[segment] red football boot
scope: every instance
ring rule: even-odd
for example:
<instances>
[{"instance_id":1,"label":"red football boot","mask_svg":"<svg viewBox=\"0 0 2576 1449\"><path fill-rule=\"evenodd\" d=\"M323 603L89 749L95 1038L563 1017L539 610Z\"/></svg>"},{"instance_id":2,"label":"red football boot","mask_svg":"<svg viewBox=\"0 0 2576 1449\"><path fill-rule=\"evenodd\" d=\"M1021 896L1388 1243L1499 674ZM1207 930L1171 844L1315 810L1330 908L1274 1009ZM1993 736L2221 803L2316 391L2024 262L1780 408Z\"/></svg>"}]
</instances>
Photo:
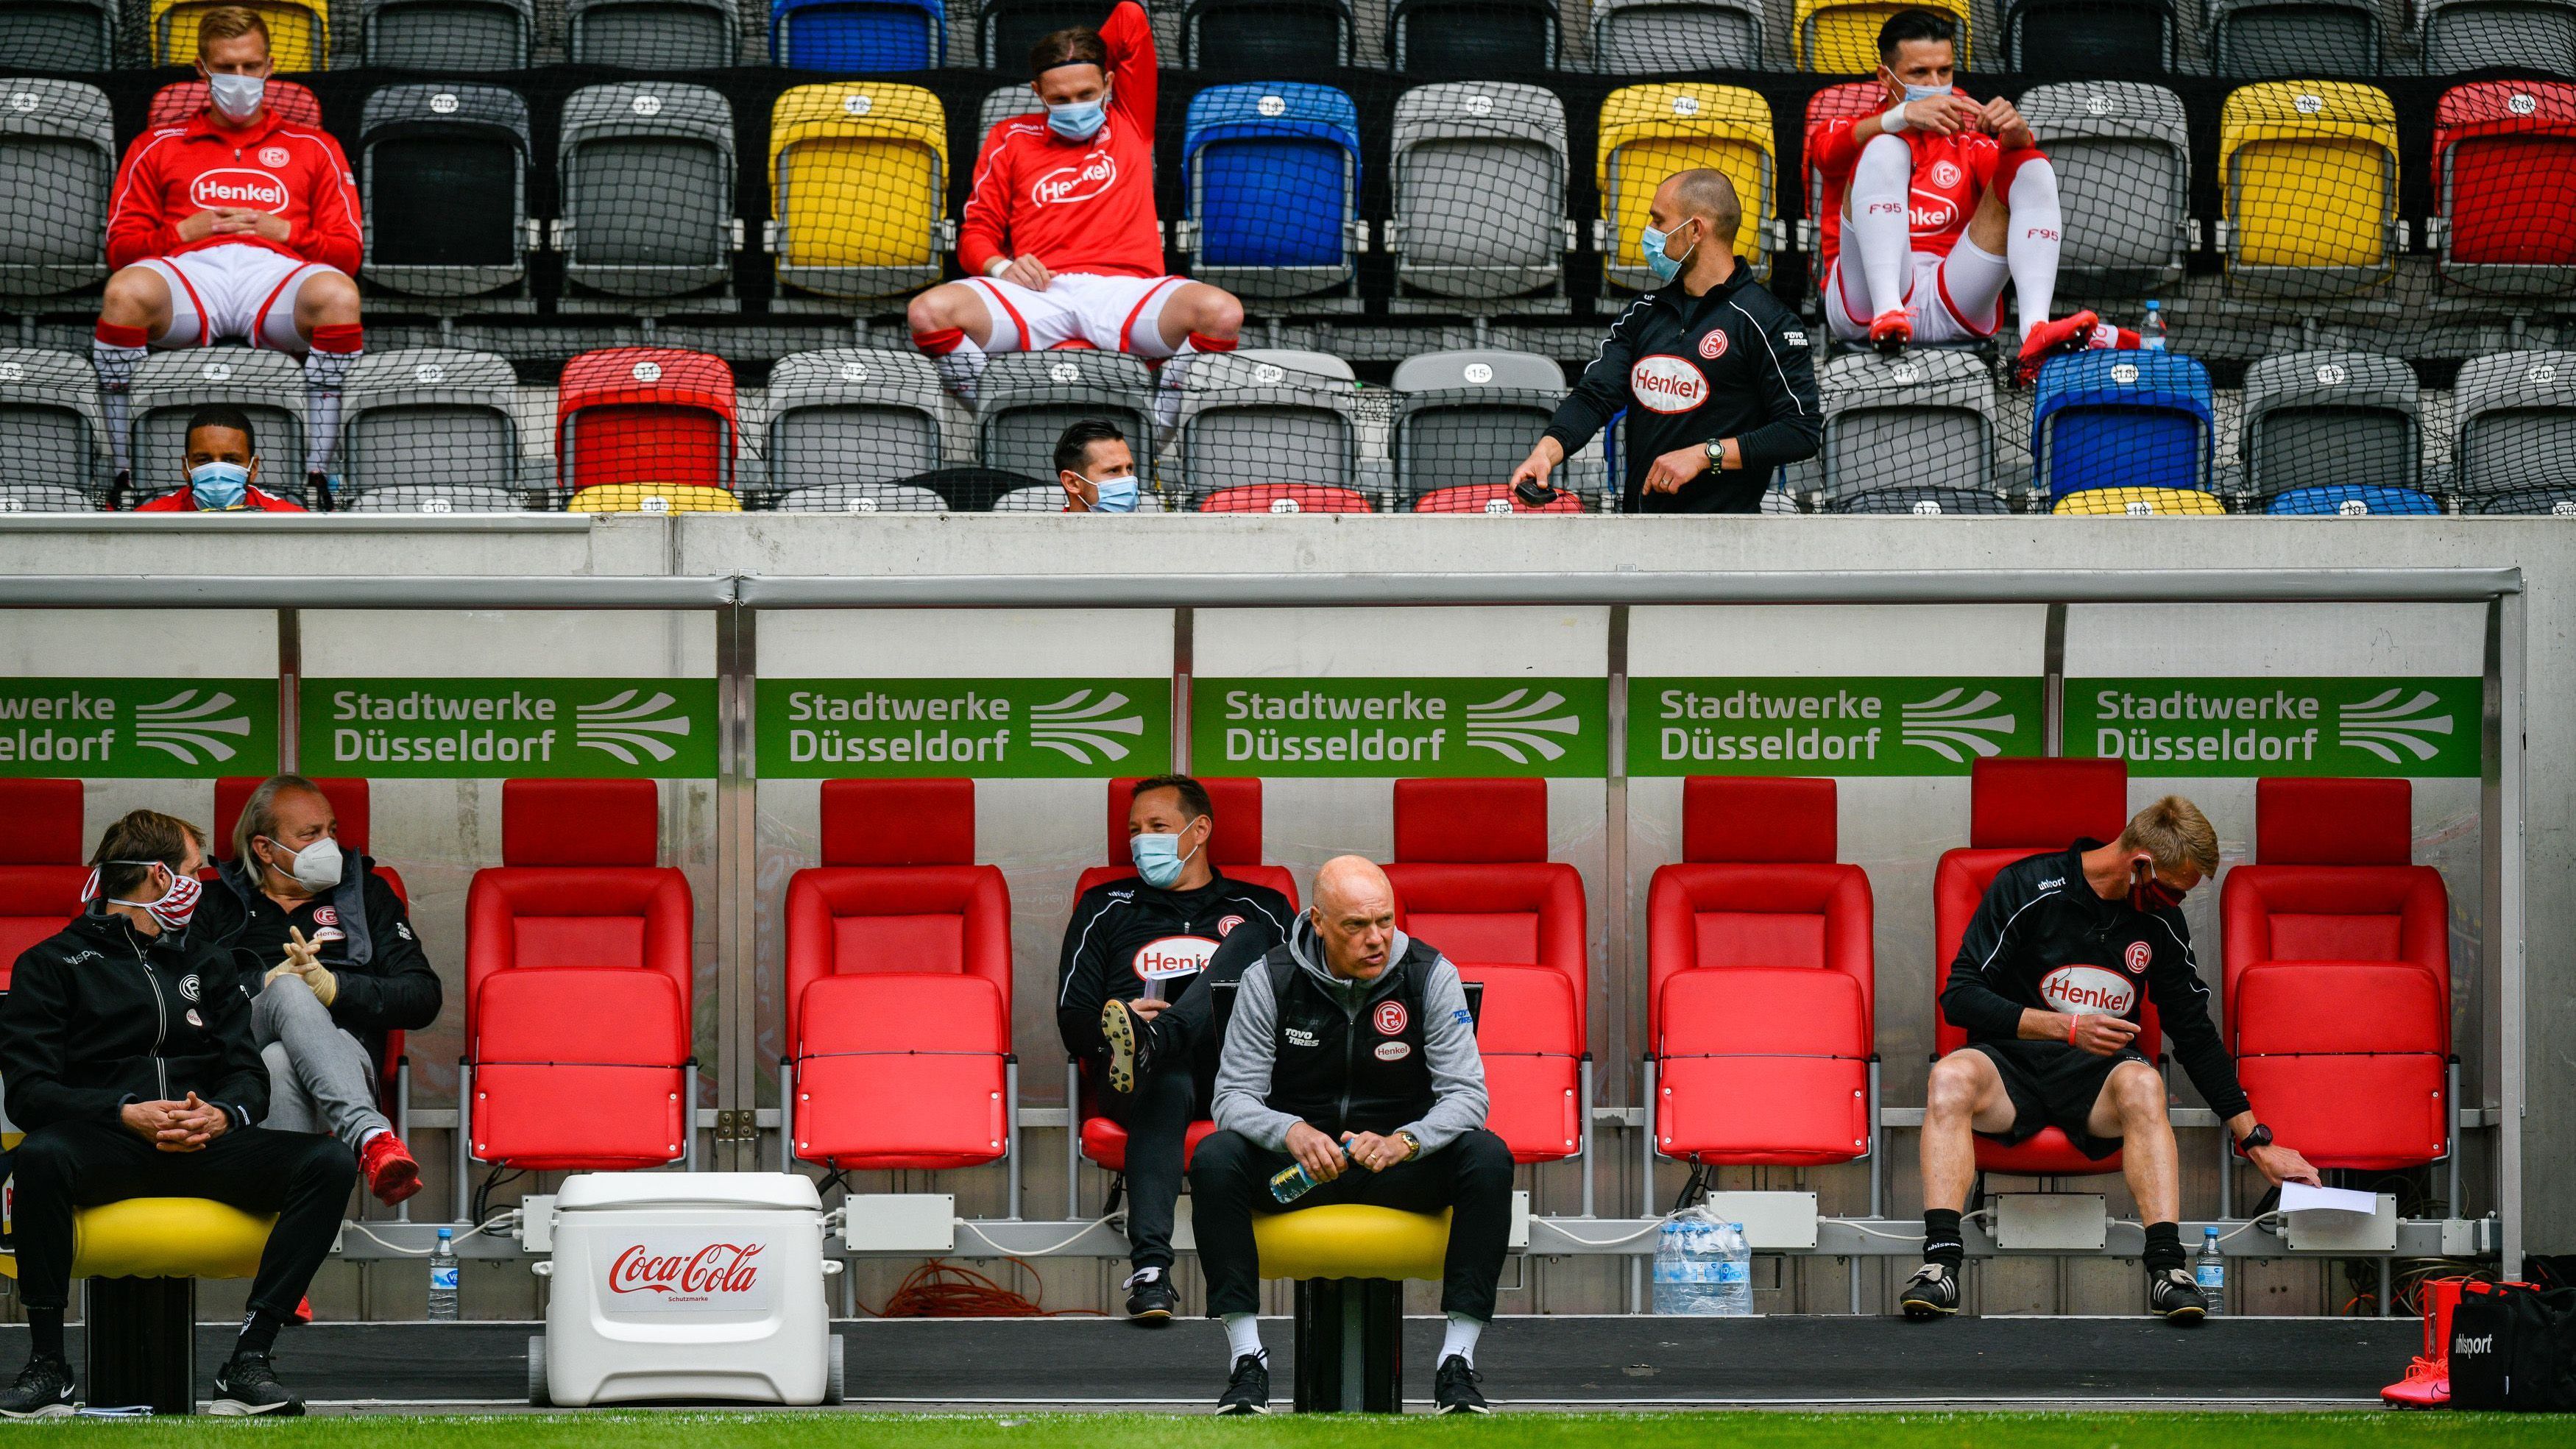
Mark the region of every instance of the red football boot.
<instances>
[{"instance_id":1,"label":"red football boot","mask_svg":"<svg viewBox=\"0 0 2576 1449\"><path fill-rule=\"evenodd\" d=\"M398 1137L389 1130L370 1137L361 1149L360 1168L370 1193L388 1206L399 1204L417 1193L422 1187L418 1164Z\"/></svg>"},{"instance_id":2,"label":"red football boot","mask_svg":"<svg viewBox=\"0 0 2576 1449\"><path fill-rule=\"evenodd\" d=\"M1893 356L1905 350L1914 341L1910 313L1900 309L1892 309L1878 315L1870 324L1868 338L1870 345L1882 355Z\"/></svg>"}]
</instances>

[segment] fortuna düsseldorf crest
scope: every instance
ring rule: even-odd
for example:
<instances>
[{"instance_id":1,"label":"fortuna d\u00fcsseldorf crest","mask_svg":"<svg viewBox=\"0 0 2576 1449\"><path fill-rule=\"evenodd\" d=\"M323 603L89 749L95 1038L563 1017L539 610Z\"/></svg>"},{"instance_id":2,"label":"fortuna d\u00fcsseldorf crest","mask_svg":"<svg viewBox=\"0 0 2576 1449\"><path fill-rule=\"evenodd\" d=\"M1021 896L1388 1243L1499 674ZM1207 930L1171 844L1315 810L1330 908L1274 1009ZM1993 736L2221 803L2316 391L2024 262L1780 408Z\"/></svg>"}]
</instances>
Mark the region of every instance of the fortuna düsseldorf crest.
<instances>
[{"instance_id":1,"label":"fortuna d\u00fcsseldorf crest","mask_svg":"<svg viewBox=\"0 0 2576 1449\"><path fill-rule=\"evenodd\" d=\"M2134 941L2126 948L2124 959L2126 967L2131 974L2140 975L2146 971L2151 961L2152 951L2149 943L2142 941Z\"/></svg>"},{"instance_id":2,"label":"fortuna d\u00fcsseldorf crest","mask_svg":"<svg viewBox=\"0 0 2576 1449\"><path fill-rule=\"evenodd\" d=\"M1384 1036L1396 1036L1403 1032L1409 1018L1402 1002L1390 1000L1380 1004L1373 1013L1373 1020L1377 1030Z\"/></svg>"}]
</instances>

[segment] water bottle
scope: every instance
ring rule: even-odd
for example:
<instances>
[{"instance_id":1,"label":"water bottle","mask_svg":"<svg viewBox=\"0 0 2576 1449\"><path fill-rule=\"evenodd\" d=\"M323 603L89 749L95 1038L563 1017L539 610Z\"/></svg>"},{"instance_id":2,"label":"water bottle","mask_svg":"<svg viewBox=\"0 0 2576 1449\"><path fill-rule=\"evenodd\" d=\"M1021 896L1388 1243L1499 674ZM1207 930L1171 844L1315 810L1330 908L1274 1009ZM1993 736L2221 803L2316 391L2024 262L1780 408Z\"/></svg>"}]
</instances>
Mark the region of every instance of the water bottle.
<instances>
[{"instance_id":1,"label":"water bottle","mask_svg":"<svg viewBox=\"0 0 2576 1449\"><path fill-rule=\"evenodd\" d=\"M459 1319L459 1261L454 1248L452 1229L440 1226L434 1250L429 1260L429 1285L426 1316L430 1321L453 1322Z\"/></svg>"},{"instance_id":2,"label":"water bottle","mask_svg":"<svg viewBox=\"0 0 2576 1449\"><path fill-rule=\"evenodd\" d=\"M1318 1185L1316 1181L1302 1164L1294 1164L1269 1178L1269 1187L1275 1200L1283 1205L1295 1201ZM1346 1165L1352 1161L1346 1140L1340 1147Z\"/></svg>"},{"instance_id":3,"label":"water bottle","mask_svg":"<svg viewBox=\"0 0 2576 1449\"><path fill-rule=\"evenodd\" d=\"M2223 1312L2226 1270L2219 1244L2218 1230L2214 1227L2204 1228L2204 1238L2195 1263L2195 1277L2197 1285L2208 1302L2207 1312L2211 1317Z\"/></svg>"},{"instance_id":4,"label":"water bottle","mask_svg":"<svg viewBox=\"0 0 2576 1449\"><path fill-rule=\"evenodd\" d=\"M2169 332L2166 319L2157 300L2148 300L2145 305L2145 315L2139 329L2143 350L2163 351L2168 349Z\"/></svg>"},{"instance_id":5,"label":"water bottle","mask_svg":"<svg viewBox=\"0 0 2576 1449\"><path fill-rule=\"evenodd\" d=\"M1663 1224L1654 1261L1654 1313L1749 1317L1753 1311L1750 1277L1750 1252L1740 1224L1723 1221L1699 1211L1674 1215Z\"/></svg>"}]
</instances>

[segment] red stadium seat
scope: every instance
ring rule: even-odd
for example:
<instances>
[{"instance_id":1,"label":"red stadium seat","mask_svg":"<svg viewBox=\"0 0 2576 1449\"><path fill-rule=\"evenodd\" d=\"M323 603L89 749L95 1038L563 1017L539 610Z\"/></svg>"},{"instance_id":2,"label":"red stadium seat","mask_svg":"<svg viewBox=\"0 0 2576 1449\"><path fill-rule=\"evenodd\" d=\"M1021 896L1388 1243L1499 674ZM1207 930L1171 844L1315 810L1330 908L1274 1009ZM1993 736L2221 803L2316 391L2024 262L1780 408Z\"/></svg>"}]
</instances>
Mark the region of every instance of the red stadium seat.
<instances>
[{"instance_id":1,"label":"red stadium seat","mask_svg":"<svg viewBox=\"0 0 2576 1449\"><path fill-rule=\"evenodd\" d=\"M1374 511L1366 497L1350 489L1325 485L1272 483L1231 486L1213 491L1199 502L1198 511L1209 513L1368 513Z\"/></svg>"},{"instance_id":2,"label":"red stadium seat","mask_svg":"<svg viewBox=\"0 0 2576 1449\"><path fill-rule=\"evenodd\" d=\"M784 987L796 1157L841 1169L933 1169L968 1167L994 1161L1007 1150L1012 989L1011 924L1008 890L998 868L975 864L974 785L969 779L827 780L821 790L821 866L797 871L788 882Z\"/></svg>"},{"instance_id":3,"label":"red stadium seat","mask_svg":"<svg viewBox=\"0 0 2576 1449\"><path fill-rule=\"evenodd\" d=\"M2458 86L2444 93L2436 106L2433 134L2435 201L2446 228L2442 253L2445 273L2469 284L2493 275L2505 290L2528 291L2546 274L2519 270L2530 268L2576 269L2576 83L2539 81L2487 81ZM2489 273L2483 268L2509 268L2513 271Z\"/></svg>"},{"instance_id":4,"label":"red stadium seat","mask_svg":"<svg viewBox=\"0 0 2576 1449\"><path fill-rule=\"evenodd\" d=\"M681 870L657 866L659 798L651 780L510 780L503 787L503 866L476 872L466 903L467 1066L472 1072L470 1139L474 1158L507 1167L540 1170L610 1170L664 1165L688 1155L691 1069L693 901Z\"/></svg>"},{"instance_id":5,"label":"red stadium seat","mask_svg":"<svg viewBox=\"0 0 2576 1449\"><path fill-rule=\"evenodd\" d=\"M1876 81L1864 80L1828 86L1811 94L1806 107L1802 150L1808 218L1811 291L1820 291L1825 280L1821 260L1839 237L1842 203L1841 192L1827 196L1825 181L1813 160L1819 136L1831 122L1885 111L1887 93Z\"/></svg>"},{"instance_id":6,"label":"red stadium seat","mask_svg":"<svg viewBox=\"0 0 2576 1449\"><path fill-rule=\"evenodd\" d=\"M1416 513L1582 513L1584 504L1577 494L1560 491L1546 506L1534 508L1516 499L1508 485L1498 483L1463 485L1435 489L1423 494L1413 502L1412 511Z\"/></svg>"},{"instance_id":7,"label":"red stadium seat","mask_svg":"<svg viewBox=\"0 0 2576 1449\"><path fill-rule=\"evenodd\" d=\"M2405 780L2264 778L2257 782L2257 862L2232 869L2221 891L2225 1020L2244 1086L2278 1136L2320 1167L2396 1170L2440 1159L2451 1149L2448 1070L2451 1022L2447 892L2435 868L2411 864L2411 784Z\"/></svg>"},{"instance_id":8,"label":"red stadium seat","mask_svg":"<svg viewBox=\"0 0 2576 1449\"><path fill-rule=\"evenodd\" d=\"M559 485L571 491L614 484L733 489L739 437L735 384L729 365L714 355L671 348L631 347L588 352L572 358L562 374L558 402L557 447Z\"/></svg>"},{"instance_id":9,"label":"red stadium seat","mask_svg":"<svg viewBox=\"0 0 2576 1449\"><path fill-rule=\"evenodd\" d=\"M1836 785L1834 780L1693 776L1684 785L1683 861L1655 871L1648 906L1649 1038L1657 1072L1654 1114L1657 1151L1699 1164L1836 1164L1867 1154L1871 1139L1870 1061L1874 1052L1873 902L1868 879L1860 867L1836 863Z\"/></svg>"},{"instance_id":10,"label":"red stadium seat","mask_svg":"<svg viewBox=\"0 0 2576 1449\"><path fill-rule=\"evenodd\" d=\"M209 84L203 79L192 79L171 83L154 92L145 122L147 128L184 125L209 105ZM262 90L263 103L277 118L289 123L319 129L325 125L315 92L303 84L271 76Z\"/></svg>"},{"instance_id":11,"label":"red stadium seat","mask_svg":"<svg viewBox=\"0 0 2576 1449\"><path fill-rule=\"evenodd\" d=\"M2062 850L2080 835L2109 842L2124 828L2127 819L2125 763L2115 760L1980 758L1972 768L1970 846L1944 852L1935 869L1935 1055L1945 1055L1966 1045L1966 1033L1940 1016L1937 1003L1966 930L1988 886L2003 867L2033 854ZM2053 1125L2019 1145L2009 1147L1980 1137L1975 1146L1980 1170L2044 1176L2104 1175L2121 1170L2119 1153L2098 1161L2088 1158ZM2143 1005L2136 1047L2152 1061L2161 1053L2160 1027L2154 1005Z\"/></svg>"},{"instance_id":12,"label":"red stadium seat","mask_svg":"<svg viewBox=\"0 0 2576 1449\"><path fill-rule=\"evenodd\" d=\"M1536 779L1404 779L1394 784L1395 861L1384 868L1394 888L1398 928L1438 949L1485 992L1477 1028L1490 1100L1488 1126L1504 1139L1519 1162L1554 1161L1580 1152L1587 1124L1581 1122L1581 1070L1587 1056L1588 951L1584 884L1573 866L1548 861L1546 783Z\"/></svg>"},{"instance_id":13,"label":"red stadium seat","mask_svg":"<svg viewBox=\"0 0 2576 1449\"><path fill-rule=\"evenodd\" d=\"M18 956L55 933L84 909L82 893L89 874L84 843L83 784L79 779L30 779L0 779L0 819L9 823L0 833L0 992L6 992Z\"/></svg>"}]
</instances>

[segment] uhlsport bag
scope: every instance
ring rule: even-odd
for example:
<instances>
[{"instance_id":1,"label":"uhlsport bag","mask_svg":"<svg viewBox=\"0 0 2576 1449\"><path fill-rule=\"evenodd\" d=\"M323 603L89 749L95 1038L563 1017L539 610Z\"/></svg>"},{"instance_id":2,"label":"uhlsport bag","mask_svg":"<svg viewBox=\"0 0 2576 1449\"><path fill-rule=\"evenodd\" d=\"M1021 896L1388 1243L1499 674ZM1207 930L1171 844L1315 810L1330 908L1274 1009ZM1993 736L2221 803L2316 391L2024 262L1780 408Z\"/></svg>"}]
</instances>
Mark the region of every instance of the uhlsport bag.
<instances>
[{"instance_id":1,"label":"uhlsport bag","mask_svg":"<svg viewBox=\"0 0 2576 1449\"><path fill-rule=\"evenodd\" d=\"M2576 1411L2576 1288L2541 1290L2526 1284L2466 1283L2452 1319L2448 1354L2453 1408L2528 1411Z\"/></svg>"}]
</instances>

